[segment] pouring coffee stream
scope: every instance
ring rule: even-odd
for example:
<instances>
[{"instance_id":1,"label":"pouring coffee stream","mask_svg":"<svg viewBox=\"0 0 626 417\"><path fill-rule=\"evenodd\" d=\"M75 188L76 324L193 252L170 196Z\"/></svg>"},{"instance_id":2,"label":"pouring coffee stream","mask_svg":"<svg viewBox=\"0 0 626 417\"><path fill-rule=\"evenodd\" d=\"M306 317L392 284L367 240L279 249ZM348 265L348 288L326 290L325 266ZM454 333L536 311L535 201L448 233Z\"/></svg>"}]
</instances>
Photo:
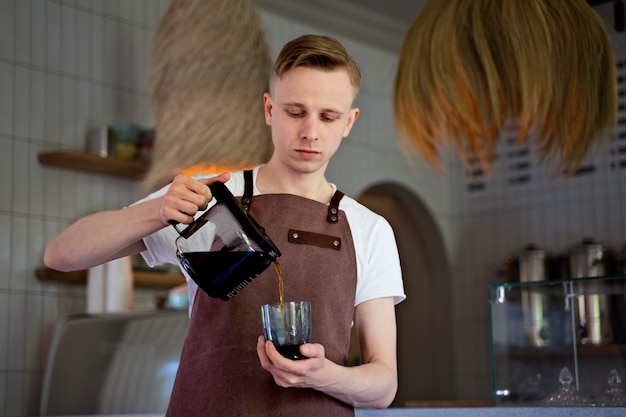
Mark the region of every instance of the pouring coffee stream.
<instances>
[{"instance_id":1,"label":"pouring coffee stream","mask_svg":"<svg viewBox=\"0 0 626 417\"><path fill-rule=\"evenodd\" d=\"M277 274L278 278L279 296L279 302L281 307L281 311L285 310L284 309L284 287L282 270L280 265L278 261L274 261Z\"/></svg>"},{"instance_id":2,"label":"pouring coffee stream","mask_svg":"<svg viewBox=\"0 0 626 417\"><path fill-rule=\"evenodd\" d=\"M198 286L210 296L227 301L237 294L273 262L279 275L279 290L282 303L282 275L277 259L282 254L263 229L241 205L222 182L215 182L208 186L216 202L183 230L179 230L176 223L171 223L180 236L176 239L177 256L182 267Z\"/></svg>"}]
</instances>

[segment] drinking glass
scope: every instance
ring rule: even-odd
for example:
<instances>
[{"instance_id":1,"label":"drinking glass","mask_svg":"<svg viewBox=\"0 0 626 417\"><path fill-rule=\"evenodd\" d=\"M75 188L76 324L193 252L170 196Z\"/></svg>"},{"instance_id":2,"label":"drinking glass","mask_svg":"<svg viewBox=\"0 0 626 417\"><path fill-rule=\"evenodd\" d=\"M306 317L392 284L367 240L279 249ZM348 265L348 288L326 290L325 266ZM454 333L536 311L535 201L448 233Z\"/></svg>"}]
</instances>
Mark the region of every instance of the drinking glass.
<instances>
[{"instance_id":1,"label":"drinking glass","mask_svg":"<svg viewBox=\"0 0 626 417\"><path fill-rule=\"evenodd\" d=\"M272 341L278 352L285 357L293 360L306 359L306 357L300 353L300 345L310 342L311 332L311 306L309 301L291 301L287 302L274 304L266 304L261 306L261 314L264 333L266 340Z\"/></svg>"}]
</instances>

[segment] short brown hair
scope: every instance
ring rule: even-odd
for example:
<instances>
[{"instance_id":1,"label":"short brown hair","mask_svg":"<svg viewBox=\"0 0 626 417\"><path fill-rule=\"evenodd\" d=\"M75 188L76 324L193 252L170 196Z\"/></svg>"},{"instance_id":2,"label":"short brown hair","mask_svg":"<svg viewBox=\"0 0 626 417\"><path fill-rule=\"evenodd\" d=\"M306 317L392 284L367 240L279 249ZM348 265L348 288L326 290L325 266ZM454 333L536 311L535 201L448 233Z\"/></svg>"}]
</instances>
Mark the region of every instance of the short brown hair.
<instances>
[{"instance_id":1,"label":"short brown hair","mask_svg":"<svg viewBox=\"0 0 626 417\"><path fill-rule=\"evenodd\" d=\"M354 89L354 97L358 94L360 85L361 75L359 67L357 63L349 54L344 46L337 40L331 37L320 35L312 35L310 34L301 36L285 44L279 54L273 66L270 87L272 87L275 79L280 78L291 69L298 66L326 70L330 71L340 68L344 68L347 72L351 83Z\"/></svg>"}]
</instances>

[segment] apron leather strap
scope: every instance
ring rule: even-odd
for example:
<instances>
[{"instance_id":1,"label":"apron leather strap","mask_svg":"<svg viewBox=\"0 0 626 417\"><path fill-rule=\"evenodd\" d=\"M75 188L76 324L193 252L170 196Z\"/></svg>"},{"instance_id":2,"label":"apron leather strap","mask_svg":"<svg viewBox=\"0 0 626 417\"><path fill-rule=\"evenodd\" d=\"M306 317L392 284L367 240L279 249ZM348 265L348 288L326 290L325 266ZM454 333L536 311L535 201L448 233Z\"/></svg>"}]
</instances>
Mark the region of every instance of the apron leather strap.
<instances>
[{"instance_id":1,"label":"apron leather strap","mask_svg":"<svg viewBox=\"0 0 626 417\"><path fill-rule=\"evenodd\" d=\"M339 205L340 200L344 197L344 193L337 189L336 191L331 199L328 209L327 221L331 223L335 223L338 221Z\"/></svg>"},{"instance_id":2,"label":"apron leather strap","mask_svg":"<svg viewBox=\"0 0 626 417\"><path fill-rule=\"evenodd\" d=\"M253 193L253 174L252 170L245 170L244 173L244 192L242 198L242 205L247 212L251 205Z\"/></svg>"},{"instance_id":3,"label":"apron leather strap","mask_svg":"<svg viewBox=\"0 0 626 417\"><path fill-rule=\"evenodd\" d=\"M247 212L252 204L253 188L253 174L252 170L246 170L244 173L244 192L242 198L242 205ZM345 194L339 190L336 191L331 199L328 209L327 220L330 223L334 223L338 222L339 206L340 201Z\"/></svg>"}]
</instances>

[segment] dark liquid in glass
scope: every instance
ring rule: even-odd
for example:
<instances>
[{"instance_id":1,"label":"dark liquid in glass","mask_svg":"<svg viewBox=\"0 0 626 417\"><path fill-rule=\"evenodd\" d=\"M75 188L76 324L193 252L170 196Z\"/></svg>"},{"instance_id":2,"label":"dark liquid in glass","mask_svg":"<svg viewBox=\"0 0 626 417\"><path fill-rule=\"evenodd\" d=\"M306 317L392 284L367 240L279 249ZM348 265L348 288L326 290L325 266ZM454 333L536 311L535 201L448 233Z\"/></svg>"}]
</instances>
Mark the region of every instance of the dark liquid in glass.
<instances>
[{"instance_id":1,"label":"dark liquid in glass","mask_svg":"<svg viewBox=\"0 0 626 417\"><path fill-rule=\"evenodd\" d=\"M295 360L304 359L308 358L300 353L300 348L301 344L293 345L277 345L275 342L274 344L277 350L281 355L289 359ZM275 266L278 278L279 294L279 299L281 311L284 311L284 291L283 276L281 268L279 262L275 260Z\"/></svg>"},{"instance_id":2,"label":"dark liquid in glass","mask_svg":"<svg viewBox=\"0 0 626 417\"><path fill-rule=\"evenodd\" d=\"M277 351L283 356L289 359L295 360L304 359L308 358L300 353L300 348L301 344L295 345L283 345L279 346L275 344Z\"/></svg>"}]
</instances>

